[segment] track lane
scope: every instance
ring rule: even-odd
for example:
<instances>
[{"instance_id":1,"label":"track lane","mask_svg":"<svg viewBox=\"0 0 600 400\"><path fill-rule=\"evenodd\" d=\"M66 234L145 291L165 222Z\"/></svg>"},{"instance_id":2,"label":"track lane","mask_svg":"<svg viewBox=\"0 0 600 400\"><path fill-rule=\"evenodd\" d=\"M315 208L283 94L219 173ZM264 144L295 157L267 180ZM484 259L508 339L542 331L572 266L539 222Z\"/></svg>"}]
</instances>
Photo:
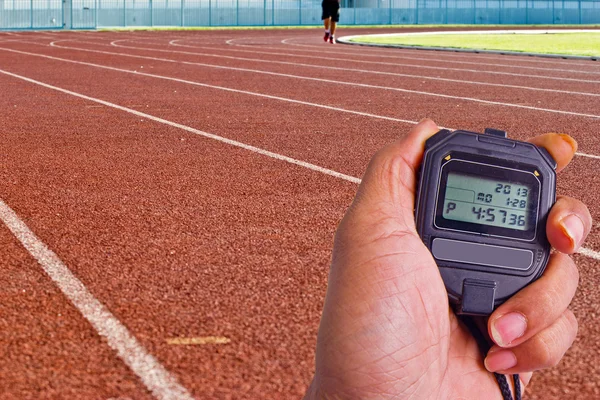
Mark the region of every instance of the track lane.
<instances>
[{"instance_id":1,"label":"track lane","mask_svg":"<svg viewBox=\"0 0 600 400\"><path fill-rule=\"evenodd\" d=\"M513 113L508 113L505 109L503 113L496 112L493 117L494 121L502 120L507 121L512 125L504 128L518 136L520 131L524 129L528 137L532 133L557 130L570 133L576 137L580 143L582 151L589 154L594 154L594 149L599 145L595 143L589 143L590 140L595 141L596 137L578 134L577 132L585 132L589 130L589 124L569 118L556 118L551 120L537 116L525 114L520 118L514 118L519 114ZM363 112L371 112L375 106L375 113L395 117L394 112L389 112L389 105L395 103L398 98L393 94L387 97L381 96L376 97L377 101L371 101L369 97L364 101L357 104L357 100L365 96L361 89L343 92L343 87L338 97L334 91L325 93L321 90L315 88L314 93L311 92L311 97L316 96L321 105L329 103L331 98L340 99L342 108L353 109ZM453 126L448 123L442 117L438 118L437 112L443 115L444 110L448 116L448 104L444 104L438 109L433 102L424 103L418 99L402 98L403 107L396 111L405 114L407 109L413 114L412 119L416 120L423 115L429 115L445 126ZM242 85L241 89L257 92L264 92L266 87L271 91L280 90L274 94L285 94L285 86L274 86L272 80L260 81L255 80L249 81L241 81L233 75L229 76L224 83L228 85L233 84L238 87ZM490 108L483 106L482 111L476 115L469 114L467 119L471 124L468 128L477 130L481 129L480 126L488 125ZM175 72L175 76L185 74L187 66L183 66ZM296 98L306 96L307 90L297 90ZM452 113L462 105L459 103L453 106ZM482 119L478 124L473 124L475 117ZM134 67L130 64L131 70L139 70L139 64ZM159 65L155 64L150 66L155 72ZM193 65L189 73L196 73ZM68 56L71 58L84 57L80 54L76 57ZM204 75L202 80L207 81ZM457 126L466 126L462 123ZM126 60L120 60L125 64ZM215 77L212 73L209 77ZM348 97L347 93L353 93ZM387 107L383 111L381 107Z\"/></svg>"},{"instance_id":2,"label":"track lane","mask_svg":"<svg viewBox=\"0 0 600 400\"><path fill-rule=\"evenodd\" d=\"M31 189L2 183L0 191L21 208L40 237L63 258L89 287L170 370L178 372L181 381L199 397L254 398L261 396L280 398L297 397L304 391L312 369L312 355L326 276L333 230L355 190L356 185L298 167L282 169L278 161L186 134L139 121L137 117L118 116L104 107L88 109L85 102L70 98L53 100L71 104L62 114L68 119L85 116L87 123L58 131L41 128L16 142L9 136L7 165L21 165L26 148L35 144L46 159L29 158L30 167L14 173L16 180L28 182L39 195L32 198ZM227 346L168 346L165 339L182 336L205 336L217 334L232 340ZM37 116L34 109L29 116L17 114L6 127L10 131L29 131L23 121ZM55 97L46 89L30 88L18 87L44 102ZM40 146L40 134L49 148L63 144L51 152ZM116 116L125 129L113 130Z\"/></svg>"},{"instance_id":3,"label":"track lane","mask_svg":"<svg viewBox=\"0 0 600 400\"><path fill-rule=\"evenodd\" d=\"M2 268L0 275L0 330L0 353L3 361L0 365L0 389L2 399L33 399L38 400L64 398L120 398L153 399L139 379L124 365L44 273L35 259L29 255L4 224L0 222L0 264ZM14 185L19 175L1 171L2 180ZM81 385L94 375L99 385ZM23 191L24 185L18 185Z\"/></svg>"},{"instance_id":4,"label":"track lane","mask_svg":"<svg viewBox=\"0 0 600 400\"><path fill-rule=\"evenodd\" d=\"M462 82L430 82L426 84L422 79L412 84L406 84L402 80L402 86L396 84L397 77L383 76L369 76L359 73L350 80L340 80L338 71L327 69L319 69L316 73L314 68L306 70L301 69L304 65L293 65L298 72L288 73L290 64L274 69L271 62L266 68L261 60L253 61L241 60L242 64L238 64L234 67L226 65L194 61L195 59L186 54L183 59L176 53L177 58L182 64L205 68L212 68L266 75L267 78L278 77L297 79L321 82L325 84L347 85L372 90L394 91L411 95L440 97L448 99L471 101L477 103L498 105L504 107L525 108L539 111L590 117L597 119L593 103L594 99L586 96L579 97L575 96L566 100L565 93L549 93L542 97L539 93L535 93L540 99L544 98L544 104L530 94L526 96L516 96L522 89L504 87L503 90L496 90L485 87L474 87L467 91ZM112 51L69 46L53 42L54 46L69 50L92 52L111 55L121 54L125 57L135 57L155 61L172 62L175 58L155 57L152 50L138 50L138 54L127 53ZM561 109L567 100L571 109L567 110ZM514 103L514 99L518 99L520 103ZM458 93L468 92L468 95Z\"/></svg>"}]
</instances>

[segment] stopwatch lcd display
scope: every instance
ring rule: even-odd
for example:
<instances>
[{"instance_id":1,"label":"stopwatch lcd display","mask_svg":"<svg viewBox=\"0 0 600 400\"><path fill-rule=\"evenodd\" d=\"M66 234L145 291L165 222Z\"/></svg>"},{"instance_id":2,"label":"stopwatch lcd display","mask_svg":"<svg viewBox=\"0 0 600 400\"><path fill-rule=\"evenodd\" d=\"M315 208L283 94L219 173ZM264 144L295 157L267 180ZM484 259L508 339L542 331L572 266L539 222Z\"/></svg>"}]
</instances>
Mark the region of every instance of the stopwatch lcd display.
<instances>
[{"instance_id":1,"label":"stopwatch lcd display","mask_svg":"<svg viewBox=\"0 0 600 400\"><path fill-rule=\"evenodd\" d=\"M530 187L522 184L486 178L477 177L456 173L448 173L442 216L446 219L474 223L520 230L524 231L528 229L528 211L532 208L529 199Z\"/></svg>"},{"instance_id":2,"label":"stopwatch lcd display","mask_svg":"<svg viewBox=\"0 0 600 400\"><path fill-rule=\"evenodd\" d=\"M539 191L539 181L532 173L462 160L452 160L442 166L442 171L435 224L443 228L501 236L507 236L530 240L535 237Z\"/></svg>"}]
</instances>

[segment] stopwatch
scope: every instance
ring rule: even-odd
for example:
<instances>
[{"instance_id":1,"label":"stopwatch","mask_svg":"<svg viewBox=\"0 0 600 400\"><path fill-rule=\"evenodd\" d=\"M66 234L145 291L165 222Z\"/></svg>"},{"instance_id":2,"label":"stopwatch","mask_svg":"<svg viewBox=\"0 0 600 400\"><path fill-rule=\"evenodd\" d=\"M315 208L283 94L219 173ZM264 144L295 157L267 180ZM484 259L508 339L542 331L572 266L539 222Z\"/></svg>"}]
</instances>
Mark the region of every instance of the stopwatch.
<instances>
[{"instance_id":1,"label":"stopwatch","mask_svg":"<svg viewBox=\"0 0 600 400\"><path fill-rule=\"evenodd\" d=\"M487 128L483 134L461 130L441 130L426 141L417 189L415 214L418 233L437 263L451 302L458 314L485 316L517 292L541 276L548 262L551 248L546 236L546 223L548 214L556 198L556 162L545 149L526 142L508 139L505 131Z\"/></svg>"}]
</instances>

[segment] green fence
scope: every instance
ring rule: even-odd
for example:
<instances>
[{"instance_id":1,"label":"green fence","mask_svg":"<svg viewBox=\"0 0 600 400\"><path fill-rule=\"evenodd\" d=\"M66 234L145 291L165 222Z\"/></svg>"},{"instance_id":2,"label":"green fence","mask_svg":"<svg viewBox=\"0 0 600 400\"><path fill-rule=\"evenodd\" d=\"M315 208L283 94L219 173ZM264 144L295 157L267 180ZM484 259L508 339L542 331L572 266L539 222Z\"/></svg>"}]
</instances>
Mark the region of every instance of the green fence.
<instances>
[{"instance_id":1,"label":"green fence","mask_svg":"<svg viewBox=\"0 0 600 400\"><path fill-rule=\"evenodd\" d=\"M321 5L319 0L0 0L0 30L35 29L93 29L102 27L175 26L185 27L198 26L268 26L291 25L317 25L321 23ZM372 0L343 0L340 21L342 25L433 24L600 24L600 0Z\"/></svg>"}]
</instances>

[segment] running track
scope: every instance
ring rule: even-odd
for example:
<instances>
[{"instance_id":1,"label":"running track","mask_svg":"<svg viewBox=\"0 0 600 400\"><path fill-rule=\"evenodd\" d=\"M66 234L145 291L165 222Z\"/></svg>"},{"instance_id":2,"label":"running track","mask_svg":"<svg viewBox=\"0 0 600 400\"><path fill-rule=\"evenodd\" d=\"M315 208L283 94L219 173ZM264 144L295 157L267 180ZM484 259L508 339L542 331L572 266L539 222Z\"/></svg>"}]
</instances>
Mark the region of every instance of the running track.
<instances>
[{"instance_id":1,"label":"running track","mask_svg":"<svg viewBox=\"0 0 600 400\"><path fill-rule=\"evenodd\" d=\"M550 131L567 132L579 141L579 154L559 178L559 193L577 197L587 203L596 221L600 216L600 64L593 62L324 45L319 30L271 31L151 32L46 32L0 33L0 261L0 399L145 399L156 398L281 399L300 398L312 376L314 349L334 230L350 201L372 153L404 134L422 117L432 117L440 126L481 131L486 127L505 129L517 140ZM529 399L600 399L600 290L600 226L596 225L576 260L581 272L580 289L572 306L581 323L578 339L559 367L533 376ZM195 345L181 345L184 340L197 340ZM342 34L369 32L347 29Z\"/></svg>"}]
</instances>

